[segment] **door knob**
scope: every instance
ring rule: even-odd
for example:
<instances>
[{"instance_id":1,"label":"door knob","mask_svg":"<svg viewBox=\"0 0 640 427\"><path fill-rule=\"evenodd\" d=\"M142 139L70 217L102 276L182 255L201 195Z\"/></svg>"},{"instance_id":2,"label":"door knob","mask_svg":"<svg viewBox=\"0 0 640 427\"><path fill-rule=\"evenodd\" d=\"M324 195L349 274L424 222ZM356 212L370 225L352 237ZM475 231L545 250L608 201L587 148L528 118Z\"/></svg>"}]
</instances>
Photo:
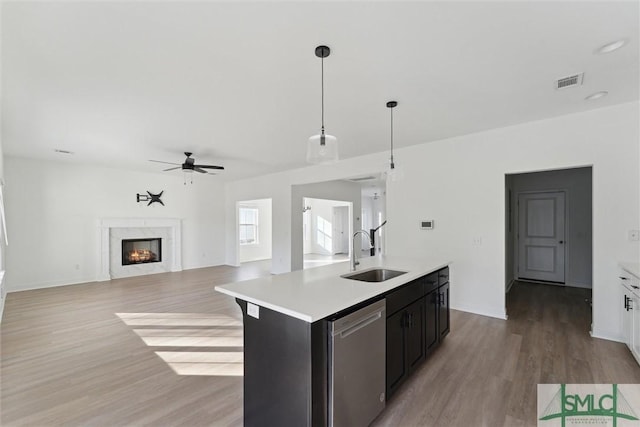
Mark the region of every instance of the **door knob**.
<instances>
[{"instance_id":1,"label":"door knob","mask_svg":"<svg viewBox=\"0 0 640 427\"><path fill-rule=\"evenodd\" d=\"M563 244L564 242L565 241L561 240L560 239L559 244Z\"/></svg>"}]
</instances>

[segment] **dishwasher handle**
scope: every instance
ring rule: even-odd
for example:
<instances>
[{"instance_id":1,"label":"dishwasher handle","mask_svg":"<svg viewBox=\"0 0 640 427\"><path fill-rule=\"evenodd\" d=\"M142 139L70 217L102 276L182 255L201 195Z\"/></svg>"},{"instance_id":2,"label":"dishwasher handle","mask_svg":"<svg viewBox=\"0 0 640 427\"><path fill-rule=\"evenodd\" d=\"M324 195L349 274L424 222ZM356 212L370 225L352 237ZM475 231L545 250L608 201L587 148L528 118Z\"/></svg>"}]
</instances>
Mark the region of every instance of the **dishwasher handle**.
<instances>
[{"instance_id":1,"label":"dishwasher handle","mask_svg":"<svg viewBox=\"0 0 640 427\"><path fill-rule=\"evenodd\" d=\"M343 329L339 330L333 332L332 337L338 335L342 338L345 338L363 328L383 317L384 310L386 309L382 309L361 318L355 321L351 324Z\"/></svg>"}]
</instances>

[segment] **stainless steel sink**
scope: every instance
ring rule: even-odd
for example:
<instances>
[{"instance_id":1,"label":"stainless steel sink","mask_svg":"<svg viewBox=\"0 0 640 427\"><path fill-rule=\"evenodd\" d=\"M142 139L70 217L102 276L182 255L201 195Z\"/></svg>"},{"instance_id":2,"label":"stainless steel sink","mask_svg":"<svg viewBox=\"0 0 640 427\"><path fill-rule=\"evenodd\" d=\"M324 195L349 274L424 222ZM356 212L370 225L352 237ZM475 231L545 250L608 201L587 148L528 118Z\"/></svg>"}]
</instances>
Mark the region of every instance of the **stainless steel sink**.
<instances>
[{"instance_id":1,"label":"stainless steel sink","mask_svg":"<svg viewBox=\"0 0 640 427\"><path fill-rule=\"evenodd\" d=\"M401 271L378 268L360 272L356 272L341 276L341 277L349 279L367 282L382 282L396 277L406 273L407 272Z\"/></svg>"}]
</instances>

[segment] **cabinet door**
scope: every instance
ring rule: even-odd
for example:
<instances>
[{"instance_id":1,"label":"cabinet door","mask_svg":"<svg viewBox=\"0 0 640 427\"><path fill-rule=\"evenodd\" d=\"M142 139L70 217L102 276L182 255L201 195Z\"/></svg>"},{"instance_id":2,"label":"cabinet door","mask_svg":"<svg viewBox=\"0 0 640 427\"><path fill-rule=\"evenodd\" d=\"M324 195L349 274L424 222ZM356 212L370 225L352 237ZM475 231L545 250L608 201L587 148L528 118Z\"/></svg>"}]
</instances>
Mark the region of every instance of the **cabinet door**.
<instances>
[{"instance_id":1,"label":"cabinet door","mask_svg":"<svg viewBox=\"0 0 640 427\"><path fill-rule=\"evenodd\" d=\"M426 310L425 329L425 336L427 353L431 350L435 348L438 342L439 332L438 322L439 314L439 300L438 302L439 294L437 289L429 293L425 297Z\"/></svg>"},{"instance_id":2,"label":"cabinet door","mask_svg":"<svg viewBox=\"0 0 640 427\"><path fill-rule=\"evenodd\" d=\"M632 296L631 306L633 315L632 316L632 322L631 331L632 335L631 344L631 350L639 364L640 362L640 297L633 295Z\"/></svg>"},{"instance_id":3,"label":"cabinet door","mask_svg":"<svg viewBox=\"0 0 640 427\"><path fill-rule=\"evenodd\" d=\"M634 309L632 299L629 297L632 295L624 286L620 286L621 290L621 304L623 304L623 339L625 344L632 350L632 343L633 339L632 330Z\"/></svg>"},{"instance_id":4,"label":"cabinet door","mask_svg":"<svg viewBox=\"0 0 640 427\"><path fill-rule=\"evenodd\" d=\"M442 338L448 334L450 329L450 323L449 300L449 285L448 283L438 288L439 298L439 330L440 338Z\"/></svg>"},{"instance_id":5,"label":"cabinet door","mask_svg":"<svg viewBox=\"0 0 640 427\"><path fill-rule=\"evenodd\" d=\"M402 310L387 318L386 328L386 393L388 399L392 394L401 383L408 371L406 363L405 340L405 331L406 314L405 310Z\"/></svg>"},{"instance_id":6,"label":"cabinet door","mask_svg":"<svg viewBox=\"0 0 640 427\"><path fill-rule=\"evenodd\" d=\"M425 358L425 302L423 297L406 307L407 319L407 326L405 330L406 334L407 363L410 372L418 366Z\"/></svg>"}]
</instances>

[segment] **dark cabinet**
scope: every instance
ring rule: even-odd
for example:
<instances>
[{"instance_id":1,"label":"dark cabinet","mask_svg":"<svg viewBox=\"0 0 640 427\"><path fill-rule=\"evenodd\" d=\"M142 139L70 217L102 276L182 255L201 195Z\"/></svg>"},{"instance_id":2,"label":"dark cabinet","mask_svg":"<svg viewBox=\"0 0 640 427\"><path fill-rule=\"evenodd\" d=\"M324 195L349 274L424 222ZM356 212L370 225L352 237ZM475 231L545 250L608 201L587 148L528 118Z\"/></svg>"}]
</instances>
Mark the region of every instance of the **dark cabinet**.
<instances>
[{"instance_id":1,"label":"dark cabinet","mask_svg":"<svg viewBox=\"0 0 640 427\"><path fill-rule=\"evenodd\" d=\"M438 316L439 328L439 335L440 339L444 338L448 334L450 330L450 321L449 298L449 283L446 283L438 288L438 294L439 312Z\"/></svg>"},{"instance_id":2,"label":"dark cabinet","mask_svg":"<svg viewBox=\"0 0 640 427\"><path fill-rule=\"evenodd\" d=\"M440 314L439 295L437 288L425 296L426 309L425 330L426 351L429 352L436 347L439 341L440 334L439 327L439 318Z\"/></svg>"},{"instance_id":3,"label":"dark cabinet","mask_svg":"<svg viewBox=\"0 0 640 427\"><path fill-rule=\"evenodd\" d=\"M428 353L435 349L440 342L449 332L449 271L448 267L415 280L386 295L387 314L386 335L386 389L387 399L391 397L409 375L425 360Z\"/></svg>"},{"instance_id":4,"label":"dark cabinet","mask_svg":"<svg viewBox=\"0 0 640 427\"><path fill-rule=\"evenodd\" d=\"M425 359L425 333L424 329L425 319L425 304L423 298L416 301L406 308L406 325L405 329L406 341L406 355L408 360L409 374Z\"/></svg>"},{"instance_id":5,"label":"dark cabinet","mask_svg":"<svg viewBox=\"0 0 640 427\"><path fill-rule=\"evenodd\" d=\"M408 368L404 350L405 346L405 312L401 311L387 318L386 331L386 393L387 399L408 374Z\"/></svg>"},{"instance_id":6,"label":"dark cabinet","mask_svg":"<svg viewBox=\"0 0 640 427\"><path fill-rule=\"evenodd\" d=\"M425 358L425 335L424 331L425 309L424 299L419 299L387 318L386 368L387 396L388 398L403 381Z\"/></svg>"}]
</instances>

